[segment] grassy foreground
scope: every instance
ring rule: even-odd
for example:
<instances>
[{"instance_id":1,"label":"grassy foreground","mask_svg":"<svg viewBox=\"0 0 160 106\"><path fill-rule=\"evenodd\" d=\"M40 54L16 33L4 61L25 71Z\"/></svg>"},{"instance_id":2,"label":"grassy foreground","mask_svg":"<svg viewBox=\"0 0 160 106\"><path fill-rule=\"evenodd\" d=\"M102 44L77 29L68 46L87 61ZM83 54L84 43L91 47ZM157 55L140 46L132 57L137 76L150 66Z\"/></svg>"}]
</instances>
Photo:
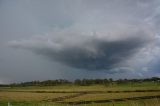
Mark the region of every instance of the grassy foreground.
<instances>
[{"instance_id":1,"label":"grassy foreground","mask_svg":"<svg viewBox=\"0 0 160 106\"><path fill-rule=\"evenodd\" d=\"M0 87L0 106L8 106L8 102L9 103L13 106L160 106L160 85L159 83L149 82L143 82L145 83L124 84L116 85L112 84L108 85L104 85L100 84L101 85L81 86L71 84L54 86L41 86L43 87L38 86L18 87Z\"/></svg>"},{"instance_id":2,"label":"grassy foreground","mask_svg":"<svg viewBox=\"0 0 160 106\"><path fill-rule=\"evenodd\" d=\"M86 104L85 103L81 105L74 105L62 104L56 103L46 102L48 103L44 102L11 102L9 103L13 106L160 106L160 99L156 99L157 98L153 99L143 100L130 101L120 102L104 103L100 103L96 104L98 103ZM0 106L8 106L8 102L0 102Z\"/></svg>"}]
</instances>

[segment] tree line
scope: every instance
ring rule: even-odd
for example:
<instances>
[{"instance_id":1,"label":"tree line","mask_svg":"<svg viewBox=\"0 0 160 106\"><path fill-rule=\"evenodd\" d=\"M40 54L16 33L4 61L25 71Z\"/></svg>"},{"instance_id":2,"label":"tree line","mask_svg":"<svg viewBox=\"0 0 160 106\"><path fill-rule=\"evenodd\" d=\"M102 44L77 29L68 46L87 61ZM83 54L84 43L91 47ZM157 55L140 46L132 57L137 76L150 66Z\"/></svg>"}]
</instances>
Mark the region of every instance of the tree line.
<instances>
[{"instance_id":1,"label":"tree line","mask_svg":"<svg viewBox=\"0 0 160 106\"><path fill-rule=\"evenodd\" d=\"M53 80L37 81L23 82L19 83L5 84L0 84L0 87L5 87L10 86L8 87L23 86L21 87L30 86L53 86L60 85L71 84L85 86L93 85L98 84L108 85L111 84L119 84L134 83L150 82L153 82L160 83L160 78L156 77L151 77L153 78L137 79L123 79L113 80L112 78L106 79L77 79L73 81L65 80L66 79Z\"/></svg>"}]
</instances>

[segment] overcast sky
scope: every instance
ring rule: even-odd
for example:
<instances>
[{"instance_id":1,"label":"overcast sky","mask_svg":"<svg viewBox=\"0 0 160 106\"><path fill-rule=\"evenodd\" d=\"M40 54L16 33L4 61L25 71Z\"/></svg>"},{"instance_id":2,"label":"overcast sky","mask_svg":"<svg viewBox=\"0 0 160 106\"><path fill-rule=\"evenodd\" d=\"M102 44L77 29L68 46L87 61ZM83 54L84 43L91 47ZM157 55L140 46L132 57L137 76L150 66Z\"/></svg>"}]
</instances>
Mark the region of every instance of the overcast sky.
<instances>
[{"instance_id":1,"label":"overcast sky","mask_svg":"<svg viewBox=\"0 0 160 106\"><path fill-rule=\"evenodd\" d=\"M64 79L73 80L79 78L112 78L116 79L121 78L142 78L147 77L160 76L160 9L160 0L0 0L0 83L6 83L36 80L59 79Z\"/></svg>"}]
</instances>

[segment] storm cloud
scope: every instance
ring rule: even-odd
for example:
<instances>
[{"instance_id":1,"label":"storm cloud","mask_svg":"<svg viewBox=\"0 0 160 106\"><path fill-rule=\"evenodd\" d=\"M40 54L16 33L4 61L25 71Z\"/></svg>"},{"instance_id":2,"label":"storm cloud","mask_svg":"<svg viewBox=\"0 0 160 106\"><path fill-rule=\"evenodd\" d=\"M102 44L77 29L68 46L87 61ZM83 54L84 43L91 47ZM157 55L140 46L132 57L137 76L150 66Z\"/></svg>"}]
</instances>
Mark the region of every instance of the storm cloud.
<instances>
[{"instance_id":1,"label":"storm cloud","mask_svg":"<svg viewBox=\"0 0 160 106\"><path fill-rule=\"evenodd\" d=\"M160 76L159 67L160 55L160 33L159 29L160 27L160 0L66 0L22 0L24 1L18 0L1 0L0 3L0 73L0 83L9 82L35 80L43 80L64 78L66 79L89 78L134 78L145 77Z\"/></svg>"},{"instance_id":2,"label":"storm cloud","mask_svg":"<svg viewBox=\"0 0 160 106\"><path fill-rule=\"evenodd\" d=\"M67 30L49 33L45 36L31 38L30 40L14 41L10 42L10 46L17 48L21 48L30 50L35 53L38 54L42 55L53 61L61 63L65 65L80 69L91 70L109 70L113 69L117 67L124 67L119 65L119 63L123 63L125 61L129 59L141 49L146 46L150 44L154 40L154 36L152 32L148 31L149 29L144 28L141 26L132 26L133 29L123 28L126 30L119 30L119 28L112 30L115 32L108 34L110 33L105 32L105 35L103 32L103 36L97 33L92 33L89 35L78 32Z\"/></svg>"}]
</instances>

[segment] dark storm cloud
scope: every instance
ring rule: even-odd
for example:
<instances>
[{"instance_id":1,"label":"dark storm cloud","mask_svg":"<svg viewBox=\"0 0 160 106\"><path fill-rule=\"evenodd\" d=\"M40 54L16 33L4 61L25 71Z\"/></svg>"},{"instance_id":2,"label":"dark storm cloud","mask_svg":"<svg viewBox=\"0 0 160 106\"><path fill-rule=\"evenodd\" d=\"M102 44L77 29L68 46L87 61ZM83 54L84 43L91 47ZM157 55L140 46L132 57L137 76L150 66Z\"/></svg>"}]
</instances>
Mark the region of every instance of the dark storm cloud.
<instances>
[{"instance_id":1,"label":"dark storm cloud","mask_svg":"<svg viewBox=\"0 0 160 106\"><path fill-rule=\"evenodd\" d=\"M115 68L119 66L119 63L123 63L124 61L129 59L142 48L148 44L152 39L145 33L141 31L135 32L131 31L131 36L127 35L124 36L130 36L121 39L119 38L116 40L111 40L105 39L108 37L103 37L103 39L98 38L97 35L89 37L80 35L68 41L64 41L68 39L66 38L74 37L66 33L67 37L61 37L64 38L60 40L57 44L57 40L53 39L54 38L47 38L51 40L52 41L44 40L42 37L41 40L34 39L26 41L17 42L11 42L11 46L15 47L20 48L28 49L36 53L44 56L51 60L79 69L94 70L102 70ZM53 36L57 36L59 35L55 35ZM58 45L59 46L54 46L56 45ZM83 38L78 38L81 37ZM88 40L83 40L86 39ZM47 44L45 43L48 42Z\"/></svg>"},{"instance_id":2,"label":"dark storm cloud","mask_svg":"<svg viewBox=\"0 0 160 106\"><path fill-rule=\"evenodd\" d=\"M79 68L91 70L99 70L110 69L116 67L117 64L118 66L118 63L122 62L127 59L129 58L137 52L140 48L144 46L147 42L142 39L138 38L140 37L134 37L136 38L131 38L123 40L110 42L105 41L101 40L95 40L91 42L90 43L94 45L97 48L95 48L98 53L95 54L82 48L73 47L69 48L65 48L65 49L57 53L56 54L53 50L47 49L49 50L43 49L45 50L35 51L38 52L40 54L47 56L51 59L58 61L70 66L77 68ZM86 44L82 45L85 46L85 45Z\"/></svg>"},{"instance_id":3,"label":"dark storm cloud","mask_svg":"<svg viewBox=\"0 0 160 106\"><path fill-rule=\"evenodd\" d=\"M73 79L80 78L89 78L88 76L95 78L100 78L108 76L115 78L124 78L136 77L139 75L146 75L140 72L144 71L149 77L152 72L157 76L159 72L155 73L152 70L159 61L160 47L160 0L13 0L0 0L0 77L0 83L8 81L12 82L17 81L35 80L63 78ZM11 47L21 48L17 50L12 48ZM98 70L96 71L85 71L87 70ZM7 46L9 41L10 48ZM159 67L155 69L159 70Z\"/></svg>"}]
</instances>

